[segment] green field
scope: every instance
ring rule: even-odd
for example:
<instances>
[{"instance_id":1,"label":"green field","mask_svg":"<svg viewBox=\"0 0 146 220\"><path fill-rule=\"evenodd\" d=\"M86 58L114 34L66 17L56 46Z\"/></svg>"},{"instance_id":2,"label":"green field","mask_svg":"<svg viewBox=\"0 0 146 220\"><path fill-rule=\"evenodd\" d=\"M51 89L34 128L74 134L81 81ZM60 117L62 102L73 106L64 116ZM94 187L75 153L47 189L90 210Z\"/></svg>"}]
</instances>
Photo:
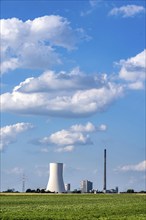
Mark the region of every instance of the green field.
<instances>
[{"instance_id":1,"label":"green field","mask_svg":"<svg viewBox=\"0 0 146 220\"><path fill-rule=\"evenodd\" d=\"M125 219L132 220L146 220L146 195L142 194L4 194L0 193L0 219L5 220L20 220L24 219L35 220L39 219L44 220L57 220L55 219L64 220L64 219L81 220L107 219L116 220Z\"/></svg>"}]
</instances>

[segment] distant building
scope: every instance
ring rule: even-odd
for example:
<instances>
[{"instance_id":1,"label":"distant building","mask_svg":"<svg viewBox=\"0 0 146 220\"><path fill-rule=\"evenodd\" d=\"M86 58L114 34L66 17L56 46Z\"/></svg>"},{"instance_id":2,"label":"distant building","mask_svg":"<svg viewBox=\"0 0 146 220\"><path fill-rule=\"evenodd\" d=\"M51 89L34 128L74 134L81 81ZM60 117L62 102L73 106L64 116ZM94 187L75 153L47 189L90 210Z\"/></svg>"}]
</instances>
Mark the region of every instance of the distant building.
<instances>
[{"instance_id":1,"label":"distant building","mask_svg":"<svg viewBox=\"0 0 146 220\"><path fill-rule=\"evenodd\" d=\"M118 187L115 187L115 192L118 193L119 191Z\"/></svg>"},{"instance_id":2,"label":"distant building","mask_svg":"<svg viewBox=\"0 0 146 220\"><path fill-rule=\"evenodd\" d=\"M70 183L66 183L68 184L65 184L65 190L66 192L70 192L71 187Z\"/></svg>"},{"instance_id":3,"label":"distant building","mask_svg":"<svg viewBox=\"0 0 146 220\"><path fill-rule=\"evenodd\" d=\"M93 183L87 180L82 180L81 183L81 192L83 193L87 193L91 191L92 191L93 187Z\"/></svg>"},{"instance_id":4,"label":"distant building","mask_svg":"<svg viewBox=\"0 0 146 220\"><path fill-rule=\"evenodd\" d=\"M118 193L119 189L118 191L118 187L115 187L115 189L112 189L106 190L106 193Z\"/></svg>"}]
</instances>

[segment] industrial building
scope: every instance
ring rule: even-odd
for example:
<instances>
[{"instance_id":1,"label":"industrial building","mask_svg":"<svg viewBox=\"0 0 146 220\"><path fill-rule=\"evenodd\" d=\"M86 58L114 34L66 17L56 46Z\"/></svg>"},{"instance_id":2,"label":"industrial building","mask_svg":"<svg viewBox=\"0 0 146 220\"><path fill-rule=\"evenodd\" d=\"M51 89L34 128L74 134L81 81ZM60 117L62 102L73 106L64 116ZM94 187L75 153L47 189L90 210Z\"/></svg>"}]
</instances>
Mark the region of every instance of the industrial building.
<instances>
[{"instance_id":1,"label":"industrial building","mask_svg":"<svg viewBox=\"0 0 146 220\"><path fill-rule=\"evenodd\" d=\"M65 192L65 190L63 178L63 163L50 163L50 174L48 184L46 190L47 191L59 193Z\"/></svg>"},{"instance_id":2,"label":"industrial building","mask_svg":"<svg viewBox=\"0 0 146 220\"><path fill-rule=\"evenodd\" d=\"M71 188L71 187L70 183L66 183L68 184L65 184L65 190L66 192L70 192Z\"/></svg>"},{"instance_id":3,"label":"industrial building","mask_svg":"<svg viewBox=\"0 0 146 220\"><path fill-rule=\"evenodd\" d=\"M80 189L81 187L81 192L84 193L90 193L88 192L92 191L93 187L93 183L87 180L83 180L81 181L81 185Z\"/></svg>"}]
</instances>

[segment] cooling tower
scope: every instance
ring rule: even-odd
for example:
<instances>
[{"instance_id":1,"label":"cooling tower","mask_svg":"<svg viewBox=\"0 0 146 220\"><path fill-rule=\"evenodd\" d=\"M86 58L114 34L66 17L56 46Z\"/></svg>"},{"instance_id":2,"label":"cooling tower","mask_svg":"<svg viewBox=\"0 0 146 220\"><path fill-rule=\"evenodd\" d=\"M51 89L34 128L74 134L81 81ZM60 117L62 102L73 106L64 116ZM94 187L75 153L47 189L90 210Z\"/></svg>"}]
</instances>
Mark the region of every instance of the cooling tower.
<instances>
[{"instance_id":1,"label":"cooling tower","mask_svg":"<svg viewBox=\"0 0 146 220\"><path fill-rule=\"evenodd\" d=\"M63 178L63 163L50 163L50 174L48 184L46 190L47 191L53 192L57 192L60 193L65 192L65 190Z\"/></svg>"}]
</instances>

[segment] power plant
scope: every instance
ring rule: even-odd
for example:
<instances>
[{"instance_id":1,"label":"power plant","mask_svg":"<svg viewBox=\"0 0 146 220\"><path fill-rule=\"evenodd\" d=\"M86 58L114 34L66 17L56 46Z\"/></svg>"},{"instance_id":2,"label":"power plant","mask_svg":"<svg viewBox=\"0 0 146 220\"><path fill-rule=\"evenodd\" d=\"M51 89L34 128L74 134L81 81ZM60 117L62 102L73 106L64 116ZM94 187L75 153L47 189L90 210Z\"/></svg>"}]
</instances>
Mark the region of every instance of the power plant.
<instances>
[{"instance_id":1,"label":"power plant","mask_svg":"<svg viewBox=\"0 0 146 220\"><path fill-rule=\"evenodd\" d=\"M50 172L48 184L46 190L46 191L58 193L62 193L66 192L67 193L71 192L70 185L70 183L64 184L63 177L63 163L50 163ZM118 193L118 187L116 187L116 189L107 190L106 181L106 149L104 149L104 162L103 181L103 193ZM88 193L94 191L93 188L93 184L91 181L87 180L82 180L80 189L82 193Z\"/></svg>"},{"instance_id":2,"label":"power plant","mask_svg":"<svg viewBox=\"0 0 146 220\"><path fill-rule=\"evenodd\" d=\"M47 191L60 193L65 192L65 188L63 178L63 163L50 163L50 174L48 184L46 190Z\"/></svg>"}]
</instances>

